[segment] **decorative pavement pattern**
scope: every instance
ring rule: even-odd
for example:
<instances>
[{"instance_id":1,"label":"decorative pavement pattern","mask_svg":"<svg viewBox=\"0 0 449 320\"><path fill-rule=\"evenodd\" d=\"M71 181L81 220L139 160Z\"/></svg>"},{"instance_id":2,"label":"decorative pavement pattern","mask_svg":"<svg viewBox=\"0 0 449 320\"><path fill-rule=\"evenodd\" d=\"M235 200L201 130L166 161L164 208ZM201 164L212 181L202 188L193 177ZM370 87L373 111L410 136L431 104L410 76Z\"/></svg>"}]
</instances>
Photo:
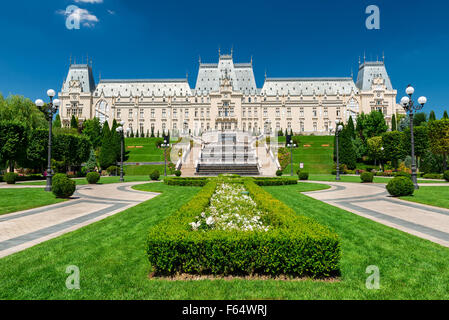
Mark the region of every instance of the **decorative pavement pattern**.
<instances>
[{"instance_id":1,"label":"decorative pavement pattern","mask_svg":"<svg viewBox=\"0 0 449 320\"><path fill-rule=\"evenodd\" d=\"M136 182L132 183L78 186L77 190L72 199L66 202L34 209L7 214L0 216L0 258L20 251L72 231L106 218L157 196L157 193L145 192L134 190L130 187L143 182Z\"/></svg>"},{"instance_id":2,"label":"decorative pavement pattern","mask_svg":"<svg viewBox=\"0 0 449 320\"><path fill-rule=\"evenodd\" d=\"M311 182L330 185L332 188L327 190L303 193L306 195L329 204L340 208L391 227L437 243L444 246L449 247L449 210L445 209L402 200L390 197L383 184L366 184L327 182ZM440 187L448 185L442 184L425 184L425 186L436 186Z\"/></svg>"}]
</instances>

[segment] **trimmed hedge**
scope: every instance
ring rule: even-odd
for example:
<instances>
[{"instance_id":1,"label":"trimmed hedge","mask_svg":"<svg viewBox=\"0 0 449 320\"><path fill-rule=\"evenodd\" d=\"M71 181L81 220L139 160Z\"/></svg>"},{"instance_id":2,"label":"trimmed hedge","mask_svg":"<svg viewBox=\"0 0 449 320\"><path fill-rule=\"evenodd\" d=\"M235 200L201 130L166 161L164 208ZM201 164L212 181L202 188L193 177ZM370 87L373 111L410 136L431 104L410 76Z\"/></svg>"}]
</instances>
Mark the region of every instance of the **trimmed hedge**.
<instances>
[{"instance_id":1,"label":"trimmed hedge","mask_svg":"<svg viewBox=\"0 0 449 320\"><path fill-rule=\"evenodd\" d=\"M12 172L9 172L5 174L3 179L6 183L12 185L10 184L15 184L17 180L18 176L17 174Z\"/></svg>"},{"instance_id":2,"label":"trimmed hedge","mask_svg":"<svg viewBox=\"0 0 449 320\"><path fill-rule=\"evenodd\" d=\"M61 198L70 198L74 193L76 189L76 185L75 181L72 180L67 177L67 175L63 174L55 174L52 179L52 191L55 195L56 197Z\"/></svg>"},{"instance_id":3,"label":"trimmed hedge","mask_svg":"<svg viewBox=\"0 0 449 320\"><path fill-rule=\"evenodd\" d=\"M444 177L443 175L435 173L427 173L429 174L425 174L421 177L423 178L428 179L443 179ZM448 179L445 180L449 181Z\"/></svg>"},{"instance_id":4,"label":"trimmed hedge","mask_svg":"<svg viewBox=\"0 0 449 320\"><path fill-rule=\"evenodd\" d=\"M261 219L270 226L269 232L253 232L214 230L203 232L192 231L189 224L209 206L211 197L216 188L218 180L214 179L209 181L201 191L189 202L183 206L174 214L155 227L150 230L147 240L147 252L149 261L156 275L172 275L180 273L209 275L275 275L309 276L316 278L333 276L339 274L339 262L341 255L340 243L337 235L310 218L299 216L290 208L283 203L275 199L268 193L261 188L251 179L244 179L244 185L261 210L266 213Z\"/></svg>"},{"instance_id":5,"label":"trimmed hedge","mask_svg":"<svg viewBox=\"0 0 449 320\"><path fill-rule=\"evenodd\" d=\"M90 172L86 175L86 179L89 184L97 184L100 179L100 174L96 172Z\"/></svg>"},{"instance_id":6,"label":"trimmed hedge","mask_svg":"<svg viewBox=\"0 0 449 320\"><path fill-rule=\"evenodd\" d=\"M259 186L274 186L289 185L298 184L298 180L295 178L288 177L276 178L270 178L257 177L253 178L255 184Z\"/></svg>"},{"instance_id":7,"label":"trimmed hedge","mask_svg":"<svg viewBox=\"0 0 449 320\"><path fill-rule=\"evenodd\" d=\"M372 183L374 179L374 174L370 172L365 172L360 175L360 176L362 183Z\"/></svg>"},{"instance_id":8,"label":"trimmed hedge","mask_svg":"<svg viewBox=\"0 0 449 320\"><path fill-rule=\"evenodd\" d=\"M164 183L168 185L177 186L197 186L202 187L206 185L209 179L204 177L205 178L198 178L184 177L186 178L178 177L167 177L164 179Z\"/></svg>"},{"instance_id":9,"label":"trimmed hedge","mask_svg":"<svg viewBox=\"0 0 449 320\"><path fill-rule=\"evenodd\" d=\"M298 173L299 180L304 181L308 180L309 178L309 173L305 172L299 172L299 175Z\"/></svg>"},{"instance_id":10,"label":"trimmed hedge","mask_svg":"<svg viewBox=\"0 0 449 320\"><path fill-rule=\"evenodd\" d=\"M449 182L449 170L445 171L443 176L445 180Z\"/></svg>"},{"instance_id":11,"label":"trimmed hedge","mask_svg":"<svg viewBox=\"0 0 449 320\"><path fill-rule=\"evenodd\" d=\"M394 197L406 196L410 196L413 195L415 189L412 180L407 177L401 176L394 178L388 183L386 187L389 193Z\"/></svg>"}]
</instances>

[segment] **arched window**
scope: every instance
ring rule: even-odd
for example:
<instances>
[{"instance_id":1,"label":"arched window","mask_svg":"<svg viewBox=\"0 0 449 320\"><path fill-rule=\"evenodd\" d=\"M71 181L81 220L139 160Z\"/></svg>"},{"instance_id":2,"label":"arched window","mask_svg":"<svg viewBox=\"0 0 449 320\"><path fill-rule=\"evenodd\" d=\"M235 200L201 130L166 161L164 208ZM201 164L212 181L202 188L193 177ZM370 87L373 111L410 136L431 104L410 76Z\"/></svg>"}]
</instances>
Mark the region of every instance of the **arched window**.
<instances>
[{"instance_id":1,"label":"arched window","mask_svg":"<svg viewBox=\"0 0 449 320\"><path fill-rule=\"evenodd\" d=\"M104 100L102 100L98 102L95 108L95 117L97 117L99 119L100 123L103 123L109 120L109 107L108 103Z\"/></svg>"}]
</instances>

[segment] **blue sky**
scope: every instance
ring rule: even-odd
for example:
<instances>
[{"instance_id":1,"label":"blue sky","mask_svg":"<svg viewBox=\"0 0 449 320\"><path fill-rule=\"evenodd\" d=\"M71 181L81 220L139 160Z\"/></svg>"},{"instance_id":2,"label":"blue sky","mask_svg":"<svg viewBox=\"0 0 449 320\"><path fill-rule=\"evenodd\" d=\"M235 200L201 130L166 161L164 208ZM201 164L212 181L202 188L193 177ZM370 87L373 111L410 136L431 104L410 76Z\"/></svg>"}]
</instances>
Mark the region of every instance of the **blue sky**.
<instances>
[{"instance_id":1,"label":"blue sky","mask_svg":"<svg viewBox=\"0 0 449 320\"><path fill-rule=\"evenodd\" d=\"M415 0L372 0L258 1L205 1L69 0L30 1L3 1L0 15L0 91L3 95L20 94L35 99L43 96L48 88L60 89L67 72L70 56L79 63L86 62L86 56L92 58L95 77L98 82L100 71L103 78L183 78L188 73L191 86L195 85L199 55L203 62L217 62L219 46L224 54L234 47L234 61L249 62L252 55L258 87L262 86L266 69L269 77L350 76L352 69L356 77L358 66L358 60L365 52L368 60L380 59L385 51L387 69L400 98L409 82L415 86L417 95L427 95L429 102L426 111L434 109L440 117L444 109L449 110L448 94L449 90L449 27L448 23L449 5L448 1L434 0L421 1ZM64 11L68 5L75 5L82 9L83 20L79 30L66 29ZM373 4L380 8L380 30L369 30L365 27L366 7Z\"/></svg>"}]
</instances>

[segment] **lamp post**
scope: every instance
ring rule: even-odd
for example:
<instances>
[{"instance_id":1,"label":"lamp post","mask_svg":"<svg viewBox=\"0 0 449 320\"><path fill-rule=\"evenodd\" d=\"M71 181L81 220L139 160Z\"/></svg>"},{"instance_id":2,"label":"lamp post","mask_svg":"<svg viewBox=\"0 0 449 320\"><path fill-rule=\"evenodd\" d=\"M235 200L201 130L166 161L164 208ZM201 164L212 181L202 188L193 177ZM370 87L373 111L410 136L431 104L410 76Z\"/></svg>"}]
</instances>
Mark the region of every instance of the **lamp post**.
<instances>
[{"instance_id":1,"label":"lamp post","mask_svg":"<svg viewBox=\"0 0 449 320\"><path fill-rule=\"evenodd\" d=\"M53 89L49 89L47 92L48 97L50 98L50 102L46 105L43 100L39 99L35 101L35 103L39 110L44 113L45 116L49 123L49 128L48 151L48 156L47 177L46 175L47 181L45 191L50 192L52 191L52 175L53 177L51 166L52 142L52 123L54 114L57 112L60 105L60 100L58 99L53 100L56 94L56 93Z\"/></svg>"},{"instance_id":2,"label":"lamp post","mask_svg":"<svg viewBox=\"0 0 449 320\"><path fill-rule=\"evenodd\" d=\"M167 158L166 151L169 146L170 146L169 141L166 140L168 139L165 139L163 144L161 145L164 149L164 156L165 160L164 165L165 163L164 168L164 176L167 177Z\"/></svg>"},{"instance_id":3,"label":"lamp post","mask_svg":"<svg viewBox=\"0 0 449 320\"><path fill-rule=\"evenodd\" d=\"M342 130L343 130L343 126L341 125L339 120L336 120L335 122L337 126L336 127L335 133L336 137L336 181L340 181L341 180L340 175L339 153L339 135ZM333 130L333 128L331 127L329 129L331 133Z\"/></svg>"},{"instance_id":4,"label":"lamp post","mask_svg":"<svg viewBox=\"0 0 449 320\"><path fill-rule=\"evenodd\" d=\"M294 175L293 170L293 148L295 148L298 146L292 142L294 141L292 140L291 139L290 143L287 144L287 147L289 147L291 151L291 176L293 176Z\"/></svg>"},{"instance_id":5,"label":"lamp post","mask_svg":"<svg viewBox=\"0 0 449 320\"><path fill-rule=\"evenodd\" d=\"M415 104L412 99L412 94L413 96L415 90L410 84L406 90L407 96L404 96L401 100L401 104L405 111L409 115L410 123L411 145L411 158L412 180L416 189L419 189L417 178L417 168L415 154L414 135L414 131L413 122L414 112L422 109L427 102L427 98L423 96L418 98L418 104Z\"/></svg>"},{"instance_id":6,"label":"lamp post","mask_svg":"<svg viewBox=\"0 0 449 320\"><path fill-rule=\"evenodd\" d=\"M121 154L120 173L120 182L124 182L123 168L124 160L124 129L123 127L125 123L124 121L121 121L119 125L116 129L116 131L120 134L121 138Z\"/></svg>"}]
</instances>

